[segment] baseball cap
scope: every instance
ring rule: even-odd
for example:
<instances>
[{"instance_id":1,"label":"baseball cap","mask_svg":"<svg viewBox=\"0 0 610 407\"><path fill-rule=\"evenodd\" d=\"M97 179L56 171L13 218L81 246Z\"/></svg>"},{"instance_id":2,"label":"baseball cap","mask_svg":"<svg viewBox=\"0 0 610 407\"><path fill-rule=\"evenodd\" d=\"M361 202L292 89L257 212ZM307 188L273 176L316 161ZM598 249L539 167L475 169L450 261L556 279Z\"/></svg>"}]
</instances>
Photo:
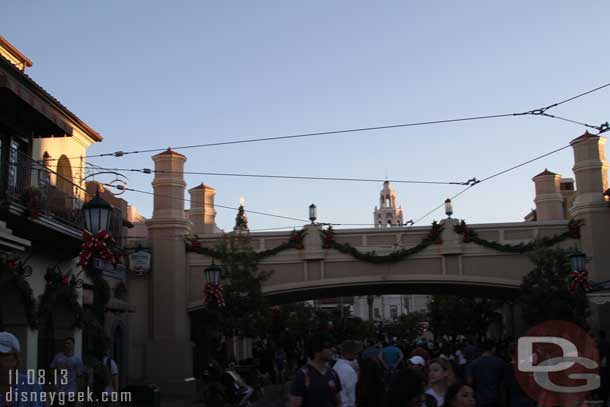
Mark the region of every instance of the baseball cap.
<instances>
[{"instance_id":1,"label":"baseball cap","mask_svg":"<svg viewBox=\"0 0 610 407\"><path fill-rule=\"evenodd\" d=\"M407 360L411 363L411 364L425 366L425 360L420 356L416 356L418 355L414 356Z\"/></svg>"},{"instance_id":2,"label":"baseball cap","mask_svg":"<svg viewBox=\"0 0 610 407\"><path fill-rule=\"evenodd\" d=\"M9 332L4 331L0 333L0 353L10 353L13 349L20 353L20 343L17 337Z\"/></svg>"}]
</instances>

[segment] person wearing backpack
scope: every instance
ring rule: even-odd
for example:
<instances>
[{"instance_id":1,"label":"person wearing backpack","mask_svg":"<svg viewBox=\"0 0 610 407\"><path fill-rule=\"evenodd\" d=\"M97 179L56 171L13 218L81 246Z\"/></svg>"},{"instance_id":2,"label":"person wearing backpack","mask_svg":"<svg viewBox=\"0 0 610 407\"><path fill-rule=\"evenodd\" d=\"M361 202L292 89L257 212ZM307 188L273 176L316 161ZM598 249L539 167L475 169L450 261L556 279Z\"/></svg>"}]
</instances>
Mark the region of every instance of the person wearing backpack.
<instances>
[{"instance_id":1,"label":"person wearing backpack","mask_svg":"<svg viewBox=\"0 0 610 407\"><path fill-rule=\"evenodd\" d=\"M313 336L310 340L307 347L307 351L309 359L306 365L300 368L297 372L290 391L289 407L343 407L340 393L341 391L341 383L337 374L329 365L332 358L332 342L327 336L318 334Z\"/></svg>"}]
</instances>

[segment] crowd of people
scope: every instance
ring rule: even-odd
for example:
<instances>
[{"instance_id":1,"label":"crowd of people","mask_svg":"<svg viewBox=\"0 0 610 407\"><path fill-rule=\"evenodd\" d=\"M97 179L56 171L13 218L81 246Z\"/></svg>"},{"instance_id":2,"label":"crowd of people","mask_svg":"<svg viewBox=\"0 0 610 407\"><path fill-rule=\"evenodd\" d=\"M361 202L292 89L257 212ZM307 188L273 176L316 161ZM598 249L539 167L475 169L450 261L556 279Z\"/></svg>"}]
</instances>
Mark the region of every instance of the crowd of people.
<instances>
[{"instance_id":1,"label":"crowd of people","mask_svg":"<svg viewBox=\"0 0 610 407\"><path fill-rule=\"evenodd\" d=\"M431 350L425 341L411 344L397 342L396 338L385 342L370 343L365 346L359 341L347 340L336 348L329 336L321 334L313 336L307 345L307 362L297 371L289 391L289 407L491 407L533 407L537 405L521 388L514 374L514 341L480 341L476 343L464 340L454 344L442 344ZM607 402L607 394L600 396ZM605 345L600 343L601 354Z\"/></svg>"}]
</instances>

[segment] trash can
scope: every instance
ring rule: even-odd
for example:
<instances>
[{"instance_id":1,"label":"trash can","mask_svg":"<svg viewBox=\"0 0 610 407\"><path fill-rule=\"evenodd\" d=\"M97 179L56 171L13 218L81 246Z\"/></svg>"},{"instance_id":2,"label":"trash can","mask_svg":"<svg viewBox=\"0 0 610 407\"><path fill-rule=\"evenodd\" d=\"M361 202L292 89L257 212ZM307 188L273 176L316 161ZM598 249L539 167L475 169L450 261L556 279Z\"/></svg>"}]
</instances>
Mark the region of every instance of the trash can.
<instances>
[{"instance_id":1,"label":"trash can","mask_svg":"<svg viewBox=\"0 0 610 407\"><path fill-rule=\"evenodd\" d=\"M160 390L158 386L154 384L147 384L143 385L133 385L127 386L120 391L132 394L131 395L131 401L126 401L121 403L121 407L160 407Z\"/></svg>"}]
</instances>

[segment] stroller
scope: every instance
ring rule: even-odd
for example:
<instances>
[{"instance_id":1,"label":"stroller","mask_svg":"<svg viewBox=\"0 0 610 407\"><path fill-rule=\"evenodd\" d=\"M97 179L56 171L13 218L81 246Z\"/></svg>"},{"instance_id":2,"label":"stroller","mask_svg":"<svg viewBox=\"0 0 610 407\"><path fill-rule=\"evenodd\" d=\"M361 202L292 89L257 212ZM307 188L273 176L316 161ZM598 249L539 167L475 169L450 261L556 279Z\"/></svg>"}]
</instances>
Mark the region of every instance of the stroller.
<instances>
[{"instance_id":1,"label":"stroller","mask_svg":"<svg viewBox=\"0 0 610 407\"><path fill-rule=\"evenodd\" d=\"M255 392L254 388L248 385L238 373L233 369L228 369L224 371L221 381L227 401L231 405L242 407L249 407L253 406L253 396Z\"/></svg>"}]
</instances>

